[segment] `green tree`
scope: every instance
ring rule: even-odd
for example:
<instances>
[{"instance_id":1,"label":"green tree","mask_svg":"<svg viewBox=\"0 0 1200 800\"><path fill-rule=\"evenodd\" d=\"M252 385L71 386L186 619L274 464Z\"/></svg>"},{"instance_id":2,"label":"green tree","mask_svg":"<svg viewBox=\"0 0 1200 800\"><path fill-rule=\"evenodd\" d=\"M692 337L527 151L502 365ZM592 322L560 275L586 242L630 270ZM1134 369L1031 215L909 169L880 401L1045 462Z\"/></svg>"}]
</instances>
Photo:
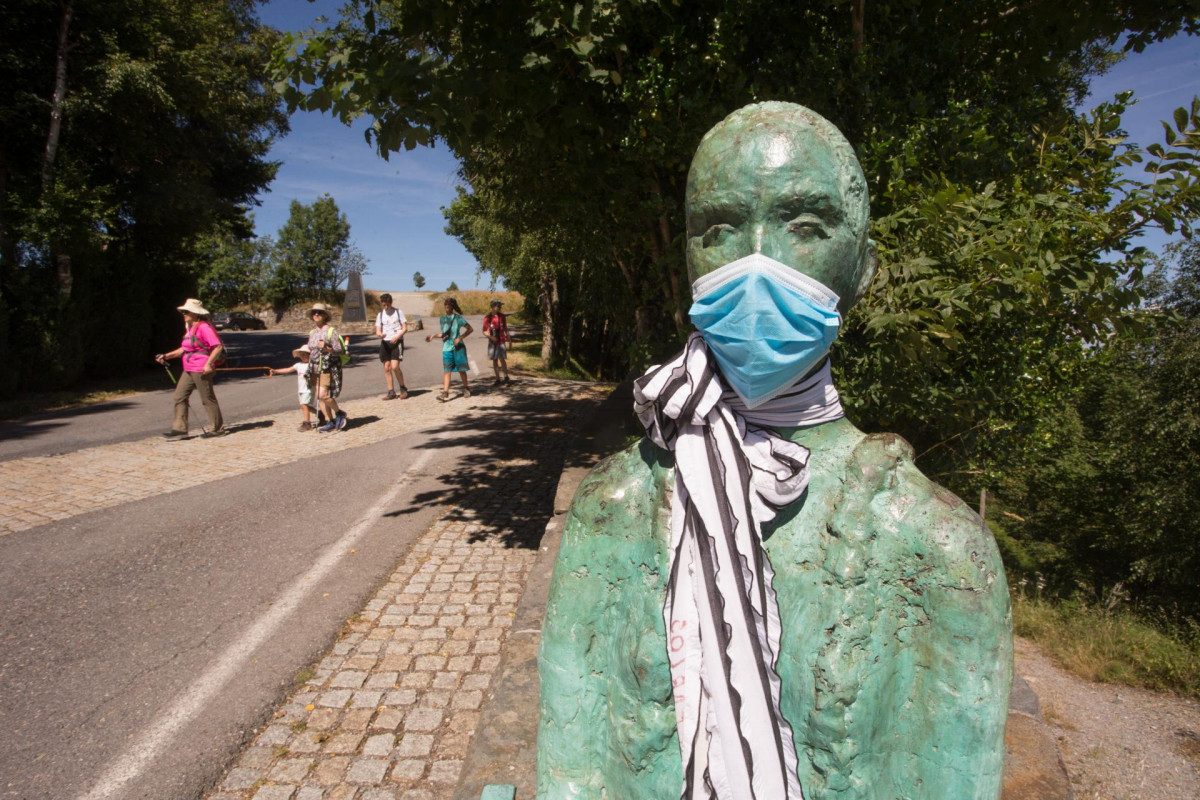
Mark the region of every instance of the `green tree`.
<instances>
[{"instance_id":1,"label":"green tree","mask_svg":"<svg viewBox=\"0 0 1200 800\"><path fill-rule=\"evenodd\" d=\"M829 116L859 149L880 212L887 217L894 160L902 157L906 174L939 173L972 191L1037 168L1036 127L1063 128L1088 79L1117 57L1107 49L1127 29L1130 49L1197 24L1192 4L1091 0L1082 6L1013 8L996 0L950 6L935 2L859 7L824 4L630 2L611 0L583 4L522 0L488 4L359 0L333 29L287 39L276 53L277 86L295 106L329 111L347 120L365 112L376 120L369 134L383 152L442 139L456 152L478 203L456 203L448 210L452 226L465 231L473 224L452 215L483 216L515 243L527 237L569 261L501 277L527 293L548 295L542 311L559 315L549 326L590 362L602 356L606 339L633 313L633 335L608 354L617 370L677 345L687 329L688 289L679 243L684 228L680 205L689 157L702 133L728 112L752 100L789 98ZM484 267L502 270L518 261L500 257ZM579 336L566 336L575 321Z\"/></svg>"},{"instance_id":2,"label":"green tree","mask_svg":"<svg viewBox=\"0 0 1200 800\"><path fill-rule=\"evenodd\" d=\"M248 234L247 208L276 171L266 157L272 138L286 129L275 97L262 82L263 59L274 37L256 21L250 0L101 0L86 3L43 0L5 0L0 6L5 23L4 48L0 48L0 321L7 358L0 368L0 393L65 384L85 374L102 375L133 371L179 332L175 306L195 289L209 235L223 225ZM104 325L111 308L124 309L121 337L97 337L86 334Z\"/></svg>"},{"instance_id":3,"label":"green tree","mask_svg":"<svg viewBox=\"0 0 1200 800\"><path fill-rule=\"evenodd\" d=\"M426 282L424 277L419 271L414 273L413 277L413 281L414 285L417 290L421 290Z\"/></svg>"},{"instance_id":4,"label":"green tree","mask_svg":"<svg viewBox=\"0 0 1200 800\"><path fill-rule=\"evenodd\" d=\"M452 292L459 291L459 287L457 286L456 282L452 281L448 286L446 290L448 292Z\"/></svg>"},{"instance_id":5,"label":"green tree","mask_svg":"<svg viewBox=\"0 0 1200 800\"><path fill-rule=\"evenodd\" d=\"M276 268L271 283L270 291L272 299L277 305L287 305L298 300L321 298L331 299L336 287L348 274L346 261L350 244L350 225L345 215L340 212L333 198L326 193L308 206L294 199L290 206L289 218L277 233Z\"/></svg>"},{"instance_id":6,"label":"green tree","mask_svg":"<svg viewBox=\"0 0 1200 800\"><path fill-rule=\"evenodd\" d=\"M995 523L1011 569L1024 575L1043 574L1054 590L1067 595L1082 590L1085 601L1109 603L1128 593L1141 608L1200 616L1200 385L1200 241L1172 247L1172 262L1158 270L1153 302L1142 311L1146 323L1095 348L1080 366L1074 390L1041 418L1035 439L1041 445L1028 451L1020 468L1007 470L1000 485L1006 505L1020 509L1019 517L1000 517Z\"/></svg>"},{"instance_id":7,"label":"green tree","mask_svg":"<svg viewBox=\"0 0 1200 800\"><path fill-rule=\"evenodd\" d=\"M206 260L207 267L199 279L199 295L207 304L207 308L226 309L241 305L260 305L265 301L267 289L274 267L274 241L269 237L254 239L241 239L229 233L212 236Z\"/></svg>"}]
</instances>

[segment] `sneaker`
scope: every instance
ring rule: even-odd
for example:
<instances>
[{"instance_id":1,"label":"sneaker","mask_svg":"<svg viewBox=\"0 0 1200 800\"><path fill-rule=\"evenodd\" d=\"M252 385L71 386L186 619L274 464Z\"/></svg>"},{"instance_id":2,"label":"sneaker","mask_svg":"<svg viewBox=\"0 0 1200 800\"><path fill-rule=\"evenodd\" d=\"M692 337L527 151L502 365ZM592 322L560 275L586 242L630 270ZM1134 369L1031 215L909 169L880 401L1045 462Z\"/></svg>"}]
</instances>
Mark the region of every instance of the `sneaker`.
<instances>
[{"instance_id":1,"label":"sneaker","mask_svg":"<svg viewBox=\"0 0 1200 800\"><path fill-rule=\"evenodd\" d=\"M512 381L510 377L506 375L504 379L504 385L508 385L512 383Z\"/></svg>"},{"instance_id":2,"label":"sneaker","mask_svg":"<svg viewBox=\"0 0 1200 800\"><path fill-rule=\"evenodd\" d=\"M170 430L163 434L164 438L170 441L179 441L187 438L187 433L175 430Z\"/></svg>"},{"instance_id":3,"label":"sneaker","mask_svg":"<svg viewBox=\"0 0 1200 800\"><path fill-rule=\"evenodd\" d=\"M317 428L318 433L326 433L334 431L336 428L336 421L331 421L324 424Z\"/></svg>"},{"instance_id":4,"label":"sneaker","mask_svg":"<svg viewBox=\"0 0 1200 800\"><path fill-rule=\"evenodd\" d=\"M399 398L402 400L406 400L408 397L408 391L406 386L401 386L399 392Z\"/></svg>"},{"instance_id":5,"label":"sneaker","mask_svg":"<svg viewBox=\"0 0 1200 800\"><path fill-rule=\"evenodd\" d=\"M322 426L327 422L326 418L323 412L318 412L318 416L317 425Z\"/></svg>"},{"instance_id":6,"label":"sneaker","mask_svg":"<svg viewBox=\"0 0 1200 800\"><path fill-rule=\"evenodd\" d=\"M449 393L445 391L440 391L436 399L440 402L445 402L449 400Z\"/></svg>"},{"instance_id":7,"label":"sneaker","mask_svg":"<svg viewBox=\"0 0 1200 800\"><path fill-rule=\"evenodd\" d=\"M462 395L460 395L464 398L469 398L471 397L471 393L469 389L465 387L462 391Z\"/></svg>"},{"instance_id":8,"label":"sneaker","mask_svg":"<svg viewBox=\"0 0 1200 800\"><path fill-rule=\"evenodd\" d=\"M334 422L335 429L339 431L343 430L347 427L348 419L344 412L339 411Z\"/></svg>"},{"instance_id":9,"label":"sneaker","mask_svg":"<svg viewBox=\"0 0 1200 800\"><path fill-rule=\"evenodd\" d=\"M397 395L395 391L389 390L383 399L386 401L391 400L397 399Z\"/></svg>"},{"instance_id":10,"label":"sneaker","mask_svg":"<svg viewBox=\"0 0 1200 800\"><path fill-rule=\"evenodd\" d=\"M218 430L207 431L202 434L200 438L215 438L222 437L228 434L229 430L223 428Z\"/></svg>"},{"instance_id":11,"label":"sneaker","mask_svg":"<svg viewBox=\"0 0 1200 800\"><path fill-rule=\"evenodd\" d=\"M504 384L504 380L500 377L496 377L494 381L494 386L498 387Z\"/></svg>"},{"instance_id":12,"label":"sneaker","mask_svg":"<svg viewBox=\"0 0 1200 800\"><path fill-rule=\"evenodd\" d=\"M309 421L305 421L299 424L298 430L302 432L309 431L313 429L313 425Z\"/></svg>"}]
</instances>

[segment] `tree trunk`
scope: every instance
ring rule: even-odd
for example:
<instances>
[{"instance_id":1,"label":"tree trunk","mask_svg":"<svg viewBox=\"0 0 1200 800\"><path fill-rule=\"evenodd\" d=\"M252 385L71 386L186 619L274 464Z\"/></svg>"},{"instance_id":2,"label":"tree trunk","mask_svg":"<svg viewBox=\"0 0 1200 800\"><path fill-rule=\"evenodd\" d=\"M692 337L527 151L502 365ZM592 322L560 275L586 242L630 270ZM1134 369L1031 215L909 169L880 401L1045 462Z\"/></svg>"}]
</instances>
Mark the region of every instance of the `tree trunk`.
<instances>
[{"instance_id":1,"label":"tree trunk","mask_svg":"<svg viewBox=\"0 0 1200 800\"><path fill-rule=\"evenodd\" d=\"M67 58L70 47L68 40L69 27L73 16L73 7L70 2L60 4L60 23L57 40L57 50L54 88L51 100L51 115L42 168L42 190L44 194L50 190L53 178L55 162L59 145L62 119L62 106L66 92Z\"/></svg>"},{"instance_id":2,"label":"tree trunk","mask_svg":"<svg viewBox=\"0 0 1200 800\"><path fill-rule=\"evenodd\" d=\"M664 290L672 305L672 317L678 336L684 338L686 328L678 275L674 269L662 265L667 249L671 247L673 239L671 232L669 215L665 211L658 216L657 230L651 230L650 236L651 248L654 260L665 273L663 284ZM654 192L661 198L665 197L656 171L652 170Z\"/></svg>"},{"instance_id":3,"label":"tree trunk","mask_svg":"<svg viewBox=\"0 0 1200 800\"><path fill-rule=\"evenodd\" d=\"M551 271L547 270L542 273L539 300L542 314L543 330L543 336L541 356L544 368L556 365L561 356L561 348L558 339L558 319L560 308L557 280Z\"/></svg>"},{"instance_id":4,"label":"tree trunk","mask_svg":"<svg viewBox=\"0 0 1200 800\"><path fill-rule=\"evenodd\" d=\"M865 0L855 0L852 12L852 28L853 42L852 47L854 55L859 55L862 51L864 35Z\"/></svg>"},{"instance_id":5,"label":"tree trunk","mask_svg":"<svg viewBox=\"0 0 1200 800\"><path fill-rule=\"evenodd\" d=\"M58 32L54 91L51 100L51 118L46 143L42 168L42 203L48 202L52 193L56 159L60 140L62 121L62 105L66 95L67 57L72 46L68 42L68 34L73 14L73 5L69 2L60 3L60 23ZM52 236L51 249L56 271L59 291L66 296L70 294L73 282L71 267L71 256L66 250L60 237Z\"/></svg>"}]
</instances>

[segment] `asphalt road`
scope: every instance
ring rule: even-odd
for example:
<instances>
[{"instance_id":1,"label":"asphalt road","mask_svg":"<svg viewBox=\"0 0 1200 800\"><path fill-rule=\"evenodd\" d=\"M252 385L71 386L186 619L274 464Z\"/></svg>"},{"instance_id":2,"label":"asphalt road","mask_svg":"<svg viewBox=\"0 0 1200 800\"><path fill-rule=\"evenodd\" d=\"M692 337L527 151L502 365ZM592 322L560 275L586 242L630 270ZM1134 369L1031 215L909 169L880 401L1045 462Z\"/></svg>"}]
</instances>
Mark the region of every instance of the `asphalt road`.
<instances>
[{"instance_id":1,"label":"asphalt road","mask_svg":"<svg viewBox=\"0 0 1200 800\"><path fill-rule=\"evenodd\" d=\"M0 461L24 457L65 453L101 444L138 439L164 432L170 427L173 413L171 385L164 371L158 369L165 387L160 391L123 396L109 402L0 422ZM299 417L294 376L263 377L265 372L232 370L221 373L215 386L226 424L296 408ZM222 338L229 350L227 367L291 366L291 350L307 341L303 334L266 331L262 332L222 332ZM339 401L353 415L353 399L383 394L386 388L378 356L379 338L372 336L350 336L352 363L345 368L343 388ZM423 388L441 385L441 352L439 342L424 342L436 320L426 320L427 329L406 334L406 351L402 366L408 388ZM467 340L468 352L480 375L491 376L490 364L486 361L486 341L480 332L482 317L467 317L475 331ZM208 421L197 396L192 396L190 422L195 431ZM176 376L180 370L178 360L170 363Z\"/></svg>"}]
</instances>

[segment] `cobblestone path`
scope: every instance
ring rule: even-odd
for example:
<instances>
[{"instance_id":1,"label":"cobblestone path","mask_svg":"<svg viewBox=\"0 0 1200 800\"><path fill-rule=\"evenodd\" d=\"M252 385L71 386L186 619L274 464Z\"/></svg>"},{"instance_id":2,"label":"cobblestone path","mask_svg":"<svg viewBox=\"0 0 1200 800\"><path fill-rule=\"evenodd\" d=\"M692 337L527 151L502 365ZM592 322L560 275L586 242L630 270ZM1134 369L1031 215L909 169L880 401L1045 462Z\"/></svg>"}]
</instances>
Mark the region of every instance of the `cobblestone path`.
<instances>
[{"instance_id":1,"label":"cobblestone path","mask_svg":"<svg viewBox=\"0 0 1200 800\"><path fill-rule=\"evenodd\" d=\"M535 555L536 547L550 514L569 431L579 428L575 411L546 416L541 427L523 439L521 450L463 464L453 496L442 500L449 510L418 540L357 618L349 621L329 653L316 664L311 676L278 708L272 721L252 740L207 798L211 800L428 800L451 797ZM607 389L548 382L535 391L558 394L559 407L584 413L593 406L570 400L601 399Z\"/></svg>"}]
</instances>

